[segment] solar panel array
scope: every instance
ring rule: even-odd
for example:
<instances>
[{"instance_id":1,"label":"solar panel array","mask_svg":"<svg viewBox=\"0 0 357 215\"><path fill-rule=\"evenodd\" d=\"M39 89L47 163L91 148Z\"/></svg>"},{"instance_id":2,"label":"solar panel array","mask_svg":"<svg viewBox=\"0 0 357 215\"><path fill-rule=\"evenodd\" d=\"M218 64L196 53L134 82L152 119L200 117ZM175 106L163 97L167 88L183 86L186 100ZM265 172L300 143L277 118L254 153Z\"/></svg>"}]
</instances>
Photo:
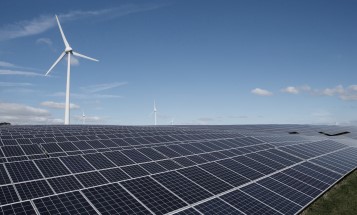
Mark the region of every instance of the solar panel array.
<instances>
[{"instance_id":1,"label":"solar panel array","mask_svg":"<svg viewBox=\"0 0 357 215\"><path fill-rule=\"evenodd\" d=\"M297 214L327 190L357 167L357 148L339 142L311 130L325 129L325 127L293 125L249 126L164 126L160 127L128 126L12 126L0 128L0 214L195 214ZM291 130L299 131L300 135L288 135Z\"/></svg>"}]
</instances>

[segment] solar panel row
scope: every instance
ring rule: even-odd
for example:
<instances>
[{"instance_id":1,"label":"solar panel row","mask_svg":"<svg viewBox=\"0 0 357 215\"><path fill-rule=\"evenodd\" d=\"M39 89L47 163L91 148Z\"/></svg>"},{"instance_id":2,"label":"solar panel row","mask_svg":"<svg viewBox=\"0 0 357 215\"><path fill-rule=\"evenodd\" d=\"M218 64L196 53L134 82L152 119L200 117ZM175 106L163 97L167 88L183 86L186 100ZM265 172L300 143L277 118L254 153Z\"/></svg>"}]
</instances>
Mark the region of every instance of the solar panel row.
<instances>
[{"instance_id":1,"label":"solar panel row","mask_svg":"<svg viewBox=\"0 0 357 215\"><path fill-rule=\"evenodd\" d=\"M2 163L0 163L0 214L10 214L13 210L17 213L31 214L35 213L44 214L66 213L105 214L127 213L132 214L164 214L168 213L193 214L296 214L347 174L357 167L357 149L322 137L316 141L307 141L307 138L300 136L289 138L284 136L263 134L254 136L254 129L250 128L248 136L246 130L241 131L227 126L226 130L207 127L194 127L186 128L164 127L71 126L73 130L63 126L30 126L18 127L0 129ZM118 146L117 141L130 138L127 146ZM37 141L18 141L26 137ZM28 155L42 155L46 157L31 157ZM263 132L260 128L256 133Z\"/></svg>"}]
</instances>

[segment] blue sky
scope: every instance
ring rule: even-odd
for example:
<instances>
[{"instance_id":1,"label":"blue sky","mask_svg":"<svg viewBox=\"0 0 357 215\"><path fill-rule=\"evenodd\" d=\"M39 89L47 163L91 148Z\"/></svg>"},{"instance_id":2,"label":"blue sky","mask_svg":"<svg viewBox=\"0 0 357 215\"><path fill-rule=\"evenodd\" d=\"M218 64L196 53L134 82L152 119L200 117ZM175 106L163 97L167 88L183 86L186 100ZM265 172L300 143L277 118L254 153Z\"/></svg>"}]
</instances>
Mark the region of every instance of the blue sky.
<instances>
[{"instance_id":1,"label":"blue sky","mask_svg":"<svg viewBox=\"0 0 357 215\"><path fill-rule=\"evenodd\" d=\"M169 124L173 118L176 124L241 124L280 123L357 124L357 24L356 1L348 0L268 0L217 0L91 1L25 1L5 0L0 4L0 121L8 121L17 124L63 124L66 77L66 60L62 61L52 72L50 77L44 77L45 73L65 48L53 15L58 15L67 39L74 50L100 60L96 62L76 58L71 68L71 124L81 123L81 114L85 112L87 123L102 124L153 125L153 101L156 100L158 112L158 124Z\"/></svg>"}]
</instances>

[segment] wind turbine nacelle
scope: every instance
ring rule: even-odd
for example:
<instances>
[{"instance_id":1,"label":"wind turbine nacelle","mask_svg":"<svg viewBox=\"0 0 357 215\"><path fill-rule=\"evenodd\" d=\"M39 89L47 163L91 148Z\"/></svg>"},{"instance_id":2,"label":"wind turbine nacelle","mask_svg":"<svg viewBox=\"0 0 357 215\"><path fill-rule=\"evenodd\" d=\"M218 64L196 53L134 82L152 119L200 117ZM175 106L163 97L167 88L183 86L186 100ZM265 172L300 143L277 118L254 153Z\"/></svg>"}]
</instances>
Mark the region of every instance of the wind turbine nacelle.
<instances>
[{"instance_id":1,"label":"wind turbine nacelle","mask_svg":"<svg viewBox=\"0 0 357 215\"><path fill-rule=\"evenodd\" d=\"M74 50L70 47L66 47L65 51L66 53L70 53Z\"/></svg>"}]
</instances>

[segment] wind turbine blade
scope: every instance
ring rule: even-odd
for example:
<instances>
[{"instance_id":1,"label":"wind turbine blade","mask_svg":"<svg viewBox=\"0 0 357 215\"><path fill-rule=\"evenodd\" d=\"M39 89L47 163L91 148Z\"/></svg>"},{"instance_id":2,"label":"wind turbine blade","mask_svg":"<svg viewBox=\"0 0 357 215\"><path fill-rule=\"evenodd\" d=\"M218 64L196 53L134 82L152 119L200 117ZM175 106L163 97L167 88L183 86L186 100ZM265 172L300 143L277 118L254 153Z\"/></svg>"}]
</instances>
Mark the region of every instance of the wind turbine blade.
<instances>
[{"instance_id":1,"label":"wind turbine blade","mask_svg":"<svg viewBox=\"0 0 357 215\"><path fill-rule=\"evenodd\" d=\"M72 51L73 55L84 58L90 60L98 62L99 60L86 56L79 53L73 51L73 53Z\"/></svg>"},{"instance_id":2,"label":"wind turbine blade","mask_svg":"<svg viewBox=\"0 0 357 215\"><path fill-rule=\"evenodd\" d=\"M46 77L52 70L59 62L64 56L66 54L64 51L60 56L50 68L45 75Z\"/></svg>"},{"instance_id":3,"label":"wind turbine blade","mask_svg":"<svg viewBox=\"0 0 357 215\"><path fill-rule=\"evenodd\" d=\"M62 38L66 47L66 48L70 47L69 43L67 42L69 41L67 41L62 29L58 18L56 14L56 18L61 34Z\"/></svg>"}]
</instances>

